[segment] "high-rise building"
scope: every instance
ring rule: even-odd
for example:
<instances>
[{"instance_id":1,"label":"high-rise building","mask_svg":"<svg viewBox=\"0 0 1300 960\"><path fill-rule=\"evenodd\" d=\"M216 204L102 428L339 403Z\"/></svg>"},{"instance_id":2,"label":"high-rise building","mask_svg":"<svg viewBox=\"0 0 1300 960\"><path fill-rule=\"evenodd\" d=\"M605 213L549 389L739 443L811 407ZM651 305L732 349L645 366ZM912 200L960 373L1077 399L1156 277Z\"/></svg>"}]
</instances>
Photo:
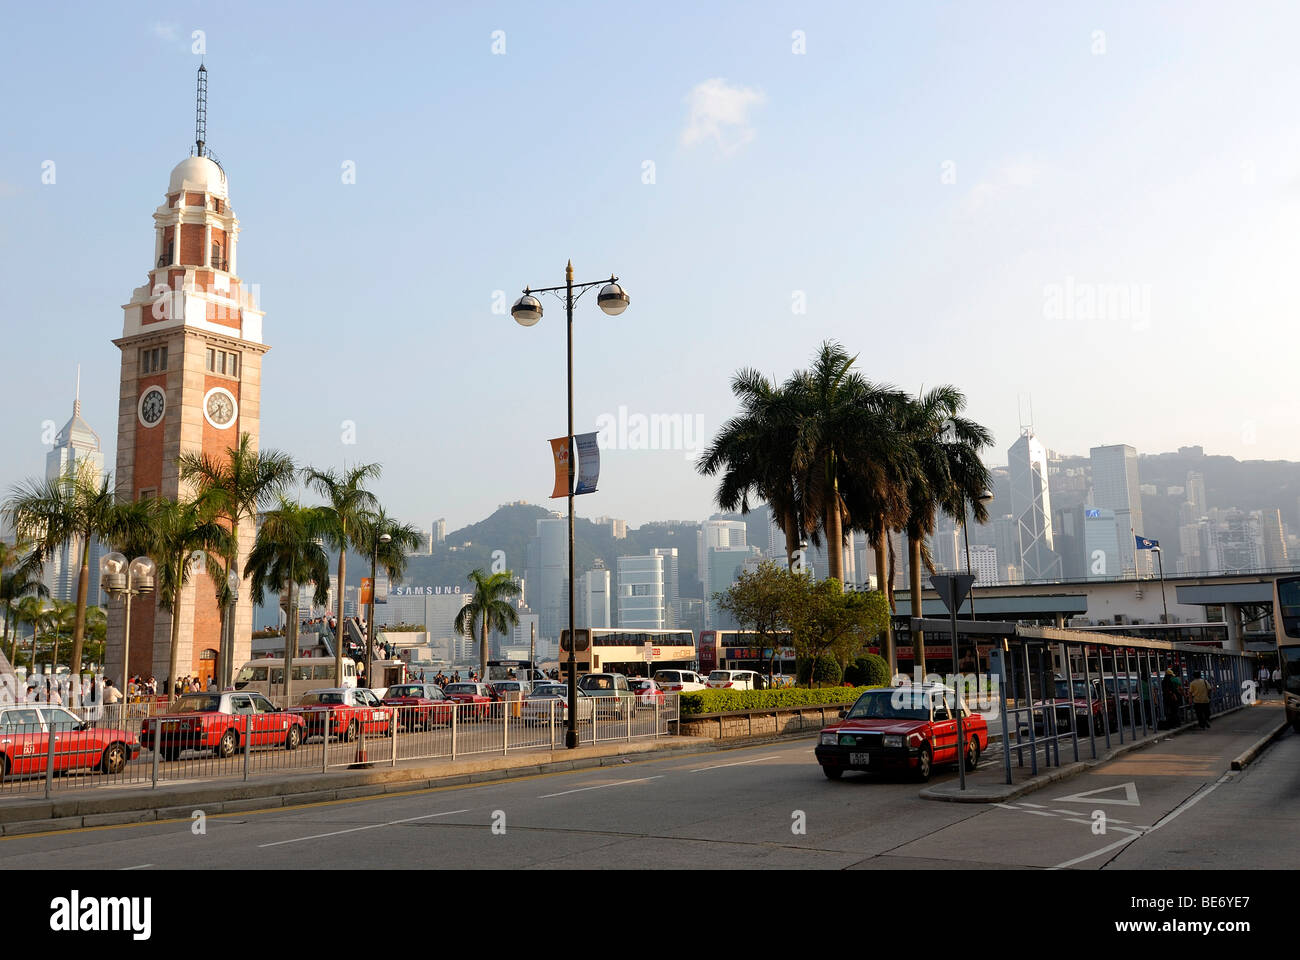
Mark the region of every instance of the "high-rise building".
<instances>
[{"instance_id":1,"label":"high-rise building","mask_svg":"<svg viewBox=\"0 0 1300 960\"><path fill-rule=\"evenodd\" d=\"M621 519L606 517L598 517L592 522L601 527L608 528L613 539L626 539L627 533L627 521Z\"/></svg>"},{"instance_id":2,"label":"high-rise building","mask_svg":"<svg viewBox=\"0 0 1300 960\"><path fill-rule=\"evenodd\" d=\"M1208 505L1203 475L1197 471L1188 471L1185 489L1185 494L1187 502L1191 503L1199 516L1205 515L1208 510Z\"/></svg>"},{"instance_id":3,"label":"high-rise building","mask_svg":"<svg viewBox=\"0 0 1300 960\"><path fill-rule=\"evenodd\" d=\"M1027 581L1052 580L1061 578L1061 565L1054 549L1046 450L1030 429L1026 429L1009 450L1010 502L1016 525L1020 577Z\"/></svg>"},{"instance_id":4,"label":"high-rise building","mask_svg":"<svg viewBox=\"0 0 1300 960\"><path fill-rule=\"evenodd\" d=\"M663 557L664 593L664 612L665 628L670 629L676 626L675 614L679 593L678 550L674 548L651 548L651 554Z\"/></svg>"},{"instance_id":5,"label":"high-rise building","mask_svg":"<svg viewBox=\"0 0 1300 960\"><path fill-rule=\"evenodd\" d=\"M125 306L122 336L114 342L121 352L120 396L115 478L118 501L134 501L156 496L177 500L183 495L176 459L183 454L202 454L223 462L245 434L257 450L260 431L261 359L268 349L263 340L263 313L258 306L255 287L242 280L236 271L239 222L231 208L226 172L208 155L202 121L193 154L172 169L163 203L154 211L155 241L144 284L136 288ZM222 621L210 572L194 575L182 592L177 614L180 618L178 673L211 677L220 650ZM170 669L171 615L153 603L133 606L130 665L123 665L121 605L110 605L107 653L108 673L120 679L126 670L165 677ZM225 669L231 671L250 655L253 611L251 583L243 582L233 617L233 644ZM253 546L254 524L245 521L238 531L239 555L247 558ZM206 70L199 68L200 103L206 101Z\"/></svg>"},{"instance_id":6,"label":"high-rise building","mask_svg":"<svg viewBox=\"0 0 1300 960\"><path fill-rule=\"evenodd\" d=\"M57 434L53 447L46 455L45 477L47 481L56 480L73 470L97 487L104 481L104 463L99 436L82 417L79 396L80 371L71 418ZM82 537L74 537L53 553L46 561L43 572L43 580L52 599L75 603L84 545ZM89 571L87 602L89 606L100 606L99 561L106 551L97 538L92 538L89 547L88 567Z\"/></svg>"},{"instance_id":7,"label":"high-rise building","mask_svg":"<svg viewBox=\"0 0 1300 960\"><path fill-rule=\"evenodd\" d=\"M539 616L541 634L548 639L558 639L562 630L568 629L568 531L566 519L555 514L548 518L541 518L536 521L536 533L526 546L526 573L529 605Z\"/></svg>"},{"instance_id":8,"label":"high-rise building","mask_svg":"<svg viewBox=\"0 0 1300 960\"><path fill-rule=\"evenodd\" d=\"M709 550L718 548L727 549L746 545L746 526L743 522L726 520L716 516L703 522L697 534L697 569L703 592L703 598L707 601L714 590L711 586L709 579L710 575Z\"/></svg>"},{"instance_id":9,"label":"high-rise building","mask_svg":"<svg viewBox=\"0 0 1300 960\"><path fill-rule=\"evenodd\" d=\"M709 581L713 591L704 598L705 604L705 627L713 629L733 629L738 626L733 619L718 608L714 595L723 593L737 580L744 569L746 561L757 551L746 546L737 547L713 548L709 549Z\"/></svg>"},{"instance_id":10,"label":"high-rise building","mask_svg":"<svg viewBox=\"0 0 1300 960\"><path fill-rule=\"evenodd\" d=\"M1271 570L1280 570L1289 569L1288 551L1285 536L1285 532L1279 510L1275 509L1262 511L1261 519L1263 543L1263 555L1265 566Z\"/></svg>"},{"instance_id":11,"label":"high-rise building","mask_svg":"<svg viewBox=\"0 0 1300 960\"><path fill-rule=\"evenodd\" d=\"M998 561L996 547L984 544L972 544L970 551L972 571L976 577L976 583L980 585L996 584L998 580Z\"/></svg>"},{"instance_id":12,"label":"high-rise building","mask_svg":"<svg viewBox=\"0 0 1300 960\"><path fill-rule=\"evenodd\" d=\"M1135 536L1146 536L1143 525L1137 454L1134 448L1126 444L1093 447L1090 452L1093 490L1092 503L1095 507L1114 511L1120 553L1119 558L1120 570L1114 575L1129 576L1149 576L1152 572L1153 559L1149 551L1137 551Z\"/></svg>"},{"instance_id":13,"label":"high-rise building","mask_svg":"<svg viewBox=\"0 0 1300 960\"><path fill-rule=\"evenodd\" d=\"M665 630L665 613L664 556L656 553L645 556L624 556L617 559L617 621L619 629Z\"/></svg>"},{"instance_id":14,"label":"high-rise building","mask_svg":"<svg viewBox=\"0 0 1300 960\"><path fill-rule=\"evenodd\" d=\"M440 518L433 522L433 543L443 543L446 539L446 522L445 518Z\"/></svg>"},{"instance_id":15,"label":"high-rise building","mask_svg":"<svg viewBox=\"0 0 1300 960\"><path fill-rule=\"evenodd\" d=\"M603 561L597 559L592 569L584 573L579 581L578 609L576 615L576 626L587 628L608 628L612 626L610 593L611 589L611 573L604 565Z\"/></svg>"}]
</instances>

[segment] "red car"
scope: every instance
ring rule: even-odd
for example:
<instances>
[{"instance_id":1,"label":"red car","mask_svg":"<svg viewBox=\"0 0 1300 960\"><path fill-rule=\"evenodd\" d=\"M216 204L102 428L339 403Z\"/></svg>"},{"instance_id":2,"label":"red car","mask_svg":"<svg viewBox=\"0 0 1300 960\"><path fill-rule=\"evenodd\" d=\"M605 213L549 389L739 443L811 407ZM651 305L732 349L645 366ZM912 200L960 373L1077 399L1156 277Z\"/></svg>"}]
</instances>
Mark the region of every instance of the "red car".
<instances>
[{"instance_id":1,"label":"red car","mask_svg":"<svg viewBox=\"0 0 1300 960\"><path fill-rule=\"evenodd\" d=\"M254 692L188 693L175 700L165 717L145 719L142 723L140 743L148 749L154 748L155 719L159 727L159 752L163 759L176 760L184 750L210 750L218 757L228 758L246 746L282 746L287 750L294 750L306 739L301 718L273 705L265 696Z\"/></svg>"},{"instance_id":2,"label":"red car","mask_svg":"<svg viewBox=\"0 0 1300 960\"><path fill-rule=\"evenodd\" d=\"M468 705L460 708L460 720L486 720L492 715L492 704L500 699L490 685L483 683L467 682L448 683L443 689L444 694L451 700L458 704Z\"/></svg>"},{"instance_id":3,"label":"red car","mask_svg":"<svg viewBox=\"0 0 1300 960\"><path fill-rule=\"evenodd\" d=\"M665 692L654 680L641 678L628 680L630 688L636 696L637 709L653 709L657 706L662 707L665 700Z\"/></svg>"},{"instance_id":4,"label":"red car","mask_svg":"<svg viewBox=\"0 0 1300 960\"><path fill-rule=\"evenodd\" d=\"M134 734L124 730L110 728L98 729L85 723L68 710L47 704L29 703L0 707L0 778L46 773L51 740L53 736L55 773L92 767L111 774L120 773L128 761L139 756L140 745Z\"/></svg>"},{"instance_id":5,"label":"red car","mask_svg":"<svg viewBox=\"0 0 1300 960\"><path fill-rule=\"evenodd\" d=\"M1081 738L1089 736L1089 712L1093 718L1093 725L1096 735L1103 735L1106 729L1104 716L1101 681L1094 677L1091 681L1091 687L1081 676L1073 679L1073 692L1065 677L1055 676L1053 690L1056 735L1071 736L1071 716L1077 718L1077 735ZM1047 733L1044 710L1047 701L1039 699L1033 702L1033 719L1035 734L1044 737ZM1020 721L1020 736L1028 737L1027 720L1022 717ZM1116 707L1112 699L1110 703L1112 718Z\"/></svg>"},{"instance_id":6,"label":"red car","mask_svg":"<svg viewBox=\"0 0 1300 960\"><path fill-rule=\"evenodd\" d=\"M404 683L390 686L381 702L385 706L397 708L397 721L400 728L408 730L421 729L426 730L435 725L447 725L451 723L454 706L436 683Z\"/></svg>"},{"instance_id":7,"label":"red car","mask_svg":"<svg viewBox=\"0 0 1300 960\"><path fill-rule=\"evenodd\" d=\"M366 736L389 736L395 731L394 710L383 706L373 691L365 688L326 688L311 691L301 698L298 705L290 710L304 720L307 736L325 736L328 727L330 738L350 741L356 739L363 731Z\"/></svg>"},{"instance_id":8,"label":"red car","mask_svg":"<svg viewBox=\"0 0 1300 960\"><path fill-rule=\"evenodd\" d=\"M939 685L872 690L862 694L849 710L842 712L840 721L823 729L814 753L828 779L839 779L846 770L902 769L911 771L921 781L929 780L935 765L958 762L957 721L951 708L959 701L954 691ZM962 713L966 770L974 770L988 743L987 723L981 715L972 713L962 699L960 706Z\"/></svg>"}]
</instances>

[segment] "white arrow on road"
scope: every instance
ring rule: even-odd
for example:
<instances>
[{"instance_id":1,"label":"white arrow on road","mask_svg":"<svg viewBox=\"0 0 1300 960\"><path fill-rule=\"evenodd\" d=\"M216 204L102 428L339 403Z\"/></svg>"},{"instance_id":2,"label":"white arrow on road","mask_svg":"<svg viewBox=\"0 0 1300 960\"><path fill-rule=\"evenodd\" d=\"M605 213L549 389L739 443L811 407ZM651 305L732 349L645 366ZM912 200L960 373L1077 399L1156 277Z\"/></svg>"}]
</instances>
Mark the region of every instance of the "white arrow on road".
<instances>
[{"instance_id":1,"label":"white arrow on road","mask_svg":"<svg viewBox=\"0 0 1300 960\"><path fill-rule=\"evenodd\" d=\"M1100 803L1133 806L1140 806L1135 782L1126 783L1079 793L1064 797L1054 798L1054 802ZM1104 798L1100 795L1123 790L1125 798L1113 797Z\"/></svg>"}]
</instances>

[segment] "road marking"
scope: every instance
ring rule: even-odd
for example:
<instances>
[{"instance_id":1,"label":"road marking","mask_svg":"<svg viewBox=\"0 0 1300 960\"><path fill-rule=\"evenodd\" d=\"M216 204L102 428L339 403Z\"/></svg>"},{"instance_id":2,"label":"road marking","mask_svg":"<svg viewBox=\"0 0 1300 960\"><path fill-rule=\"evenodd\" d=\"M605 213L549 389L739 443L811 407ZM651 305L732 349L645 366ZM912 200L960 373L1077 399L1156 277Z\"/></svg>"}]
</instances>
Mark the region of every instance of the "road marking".
<instances>
[{"instance_id":1,"label":"road marking","mask_svg":"<svg viewBox=\"0 0 1300 960\"><path fill-rule=\"evenodd\" d=\"M771 755L750 760L724 764L720 764L691 770L692 773L750 764L761 762L766 760L779 758L779 755Z\"/></svg>"},{"instance_id":2,"label":"road marking","mask_svg":"<svg viewBox=\"0 0 1300 960\"><path fill-rule=\"evenodd\" d=\"M1029 814L1050 817L1055 817L1056 813L1036 810L1025 810L1021 811Z\"/></svg>"},{"instance_id":3,"label":"road marking","mask_svg":"<svg viewBox=\"0 0 1300 960\"><path fill-rule=\"evenodd\" d=\"M327 833L261 844L258 848L266 848L311 840L320 839L389 826L413 822L419 820L445 816L468 812L468 808L458 810L448 811L374 824Z\"/></svg>"},{"instance_id":4,"label":"road marking","mask_svg":"<svg viewBox=\"0 0 1300 960\"><path fill-rule=\"evenodd\" d=\"M1125 783L1096 789L1054 799L1058 802L1098 803L1124 805L1140 806L1136 784L1130 781ZM1122 789L1125 794L1124 800L1114 797L1103 798L1099 795L1115 792Z\"/></svg>"},{"instance_id":5,"label":"road marking","mask_svg":"<svg viewBox=\"0 0 1300 960\"><path fill-rule=\"evenodd\" d=\"M1037 808L1042 809L1043 805L1036 804L1028 802L1022 801L1020 806L1031 808Z\"/></svg>"},{"instance_id":6,"label":"road marking","mask_svg":"<svg viewBox=\"0 0 1300 960\"><path fill-rule=\"evenodd\" d=\"M142 864L144 865L131 866L133 867L120 868L124 871L144 869L149 868L153 866L153 864Z\"/></svg>"},{"instance_id":7,"label":"road marking","mask_svg":"<svg viewBox=\"0 0 1300 960\"><path fill-rule=\"evenodd\" d=\"M621 781L574 789L541 796L537 799L544 799L557 797L575 793L636 783L640 783L662 778L662 774L657 776Z\"/></svg>"}]
</instances>

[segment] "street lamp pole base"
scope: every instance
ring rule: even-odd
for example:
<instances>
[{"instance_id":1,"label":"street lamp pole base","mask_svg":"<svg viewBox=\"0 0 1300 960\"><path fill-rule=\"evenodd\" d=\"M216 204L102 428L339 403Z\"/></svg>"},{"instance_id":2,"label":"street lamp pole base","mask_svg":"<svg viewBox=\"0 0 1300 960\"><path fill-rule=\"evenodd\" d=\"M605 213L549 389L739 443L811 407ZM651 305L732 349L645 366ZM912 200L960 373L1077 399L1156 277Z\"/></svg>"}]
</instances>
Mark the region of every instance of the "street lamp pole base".
<instances>
[{"instance_id":1,"label":"street lamp pole base","mask_svg":"<svg viewBox=\"0 0 1300 960\"><path fill-rule=\"evenodd\" d=\"M577 731L572 729L567 729L565 736L565 745L566 749L576 749L578 746L578 738Z\"/></svg>"}]
</instances>

